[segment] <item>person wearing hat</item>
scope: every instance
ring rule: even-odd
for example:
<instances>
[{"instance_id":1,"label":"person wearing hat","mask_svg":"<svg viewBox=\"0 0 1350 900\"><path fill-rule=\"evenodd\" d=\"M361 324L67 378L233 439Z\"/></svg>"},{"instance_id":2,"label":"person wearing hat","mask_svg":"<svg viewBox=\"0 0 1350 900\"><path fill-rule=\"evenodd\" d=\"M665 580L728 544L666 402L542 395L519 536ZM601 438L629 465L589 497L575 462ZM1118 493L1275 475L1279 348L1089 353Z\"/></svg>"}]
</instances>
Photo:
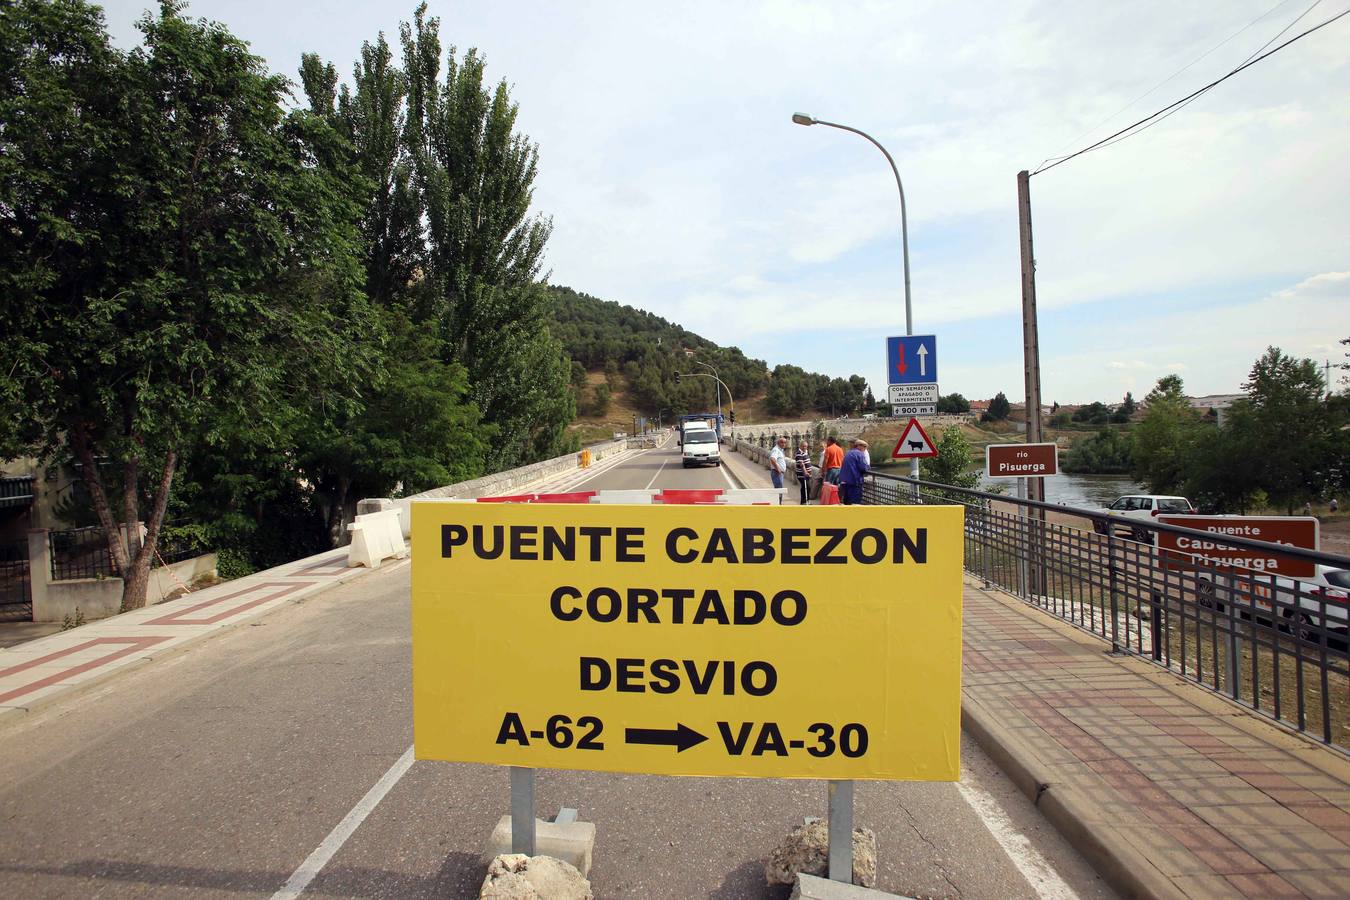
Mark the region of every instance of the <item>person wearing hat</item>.
<instances>
[{"instance_id":1,"label":"person wearing hat","mask_svg":"<svg viewBox=\"0 0 1350 900\"><path fill-rule=\"evenodd\" d=\"M862 499L862 487L866 476L870 470L870 464L867 441L860 439L854 439L850 451L845 454L839 477L840 500L845 505L853 505L860 504Z\"/></svg>"}]
</instances>

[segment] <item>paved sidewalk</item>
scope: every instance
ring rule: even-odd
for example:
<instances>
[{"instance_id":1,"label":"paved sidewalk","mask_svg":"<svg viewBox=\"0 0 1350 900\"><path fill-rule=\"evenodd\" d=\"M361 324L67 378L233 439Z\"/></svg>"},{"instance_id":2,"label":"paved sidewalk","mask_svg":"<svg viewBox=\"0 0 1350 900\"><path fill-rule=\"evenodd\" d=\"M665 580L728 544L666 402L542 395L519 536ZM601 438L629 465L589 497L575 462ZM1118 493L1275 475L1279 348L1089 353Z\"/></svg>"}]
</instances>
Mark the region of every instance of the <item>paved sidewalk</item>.
<instances>
[{"instance_id":1,"label":"paved sidewalk","mask_svg":"<svg viewBox=\"0 0 1350 900\"><path fill-rule=\"evenodd\" d=\"M381 569L347 568L347 548L343 547L191 593L176 599L105 619L0 650L0 724L58 696L85 687L121 669L141 663L187 644L267 613L279 605L295 602L332 586L375 571L385 571L400 563L387 559Z\"/></svg>"},{"instance_id":2,"label":"paved sidewalk","mask_svg":"<svg viewBox=\"0 0 1350 900\"><path fill-rule=\"evenodd\" d=\"M1160 668L1136 658L1110 655L1107 644L997 591L984 591L968 578L964 592L963 725L1112 885L1126 895L1199 898L1224 896L1345 898L1350 895L1350 760L1334 750L1288 732Z\"/></svg>"},{"instance_id":3,"label":"paved sidewalk","mask_svg":"<svg viewBox=\"0 0 1350 900\"><path fill-rule=\"evenodd\" d=\"M759 463L723 445L720 450L724 467L730 470L733 479L739 482L747 489L772 488L769 470ZM789 479L785 484L783 496L783 505L799 505L799 490L796 484Z\"/></svg>"},{"instance_id":4,"label":"paved sidewalk","mask_svg":"<svg viewBox=\"0 0 1350 900\"><path fill-rule=\"evenodd\" d=\"M142 664L188 644L255 619L284 604L297 602L331 587L365 575L397 568L404 561L386 559L379 569L347 566L348 548L343 547L184 595L176 599L0 649L0 726L56 698L86 688L130 666ZM566 473L527 485L525 492L567 491L569 485L590 478L641 451L620 452L590 468Z\"/></svg>"}]
</instances>

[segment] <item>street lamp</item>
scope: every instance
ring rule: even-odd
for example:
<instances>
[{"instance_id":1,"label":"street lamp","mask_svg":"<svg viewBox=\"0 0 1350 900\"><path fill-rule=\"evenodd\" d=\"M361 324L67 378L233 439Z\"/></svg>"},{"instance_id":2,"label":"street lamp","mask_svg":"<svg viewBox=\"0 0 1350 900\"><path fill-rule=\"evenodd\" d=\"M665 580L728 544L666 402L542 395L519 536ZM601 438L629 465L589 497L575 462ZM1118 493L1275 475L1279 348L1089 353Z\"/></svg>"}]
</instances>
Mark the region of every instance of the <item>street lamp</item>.
<instances>
[{"instance_id":1,"label":"street lamp","mask_svg":"<svg viewBox=\"0 0 1350 900\"><path fill-rule=\"evenodd\" d=\"M727 394L728 404L734 411L734 399L729 388L718 376L705 373L676 373L677 379L685 377L705 377L714 378L721 389L725 389ZM720 415L720 398L719 400L719 417ZM720 436L720 426L718 430Z\"/></svg>"},{"instance_id":2,"label":"street lamp","mask_svg":"<svg viewBox=\"0 0 1350 900\"><path fill-rule=\"evenodd\" d=\"M694 363L710 369L717 381L717 404L718 420L720 425L722 419L721 394L721 385L722 383L715 367L697 360L693 360Z\"/></svg>"},{"instance_id":3,"label":"street lamp","mask_svg":"<svg viewBox=\"0 0 1350 900\"><path fill-rule=\"evenodd\" d=\"M822 125L850 132L865 138L881 151L892 168L899 193L901 214L906 331L906 335L912 335L913 331L907 225L907 214L904 190L900 175L893 159L885 147L870 135L858 129L846 125L825 121L803 113L794 113L791 118L794 123L805 126ZM919 459L911 459L911 478L917 481L919 474ZM914 484L914 491L917 498L918 485Z\"/></svg>"}]
</instances>

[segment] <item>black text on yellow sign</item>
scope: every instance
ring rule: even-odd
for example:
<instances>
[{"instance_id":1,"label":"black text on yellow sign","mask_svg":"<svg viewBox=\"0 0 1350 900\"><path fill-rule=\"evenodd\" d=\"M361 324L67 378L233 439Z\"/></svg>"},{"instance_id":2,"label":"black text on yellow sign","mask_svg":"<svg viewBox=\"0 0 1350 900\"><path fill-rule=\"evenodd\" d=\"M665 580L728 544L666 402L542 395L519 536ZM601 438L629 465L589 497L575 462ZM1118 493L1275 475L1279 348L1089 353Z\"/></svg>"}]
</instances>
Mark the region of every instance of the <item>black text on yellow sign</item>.
<instances>
[{"instance_id":1,"label":"black text on yellow sign","mask_svg":"<svg viewBox=\"0 0 1350 900\"><path fill-rule=\"evenodd\" d=\"M958 507L756 507L465 504L434 502L413 503L413 674L415 739L417 758L527 766L665 774L860 779L955 780L959 775L962 510Z\"/></svg>"}]
</instances>

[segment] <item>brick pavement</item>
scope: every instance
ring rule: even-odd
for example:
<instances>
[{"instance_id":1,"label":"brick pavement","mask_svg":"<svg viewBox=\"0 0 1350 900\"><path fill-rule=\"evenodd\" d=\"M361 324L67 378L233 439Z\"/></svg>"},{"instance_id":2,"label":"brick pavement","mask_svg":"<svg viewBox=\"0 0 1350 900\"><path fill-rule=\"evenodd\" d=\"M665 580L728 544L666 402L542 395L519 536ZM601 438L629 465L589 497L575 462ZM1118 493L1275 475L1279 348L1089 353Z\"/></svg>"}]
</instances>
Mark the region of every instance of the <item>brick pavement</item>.
<instances>
[{"instance_id":1,"label":"brick pavement","mask_svg":"<svg viewBox=\"0 0 1350 900\"><path fill-rule=\"evenodd\" d=\"M12 720L57 697L84 688L131 665L135 665L260 616L285 603L296 602L336 584L367 574L369 569L347 567L347 548L341 548L191 593L169 601L0 649L0 723Z\"/></svg>"},{"instance_id":2,"label":"brick pavement","mask_svg":"<svg viewBox=\"0 0 1350 900\"><path fill-rule=\"evenodd\" d=\"M964 590L964 723L1112 884L1127 895L1345 898L1350 895L1350 760L1338 752L1286 731L1162 669L1133 657L1109 655L1109 645L1004 594L981 590L969 579Z\"/></svg>"}]
</instances>

